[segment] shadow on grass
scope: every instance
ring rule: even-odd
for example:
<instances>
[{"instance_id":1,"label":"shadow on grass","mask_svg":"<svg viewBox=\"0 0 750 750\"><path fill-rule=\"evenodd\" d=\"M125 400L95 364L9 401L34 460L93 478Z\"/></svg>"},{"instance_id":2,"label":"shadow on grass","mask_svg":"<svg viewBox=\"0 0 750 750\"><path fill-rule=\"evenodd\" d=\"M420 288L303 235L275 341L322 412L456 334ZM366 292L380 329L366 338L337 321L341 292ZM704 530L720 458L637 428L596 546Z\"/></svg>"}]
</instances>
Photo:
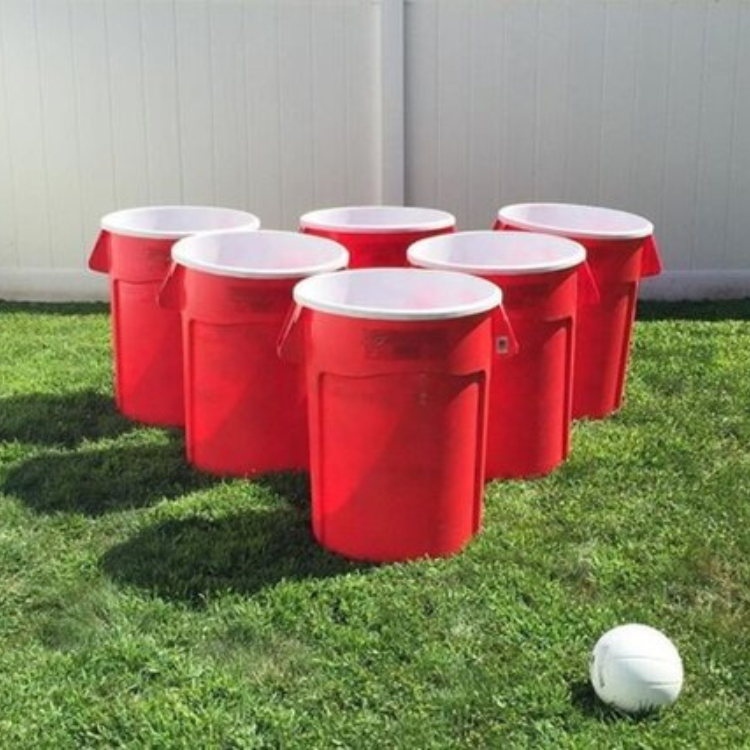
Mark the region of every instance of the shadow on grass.
<instances>
[{"instance_id":1,"label":"shadow on grass","mask_svg":"<svg viewBox=\"0 0 750 750\"><path fill-rule=\"evenodd\" d=\"M109 312L109 304L105 302L79 303L80 302L58 303L18 302L14 301L0 300L0 314L11 313L52 315L73 315L77 316L86 315L101 315Z\"/></svg>"},{"instance_id":2,"label":"shadow on grass","mask_svg":"<svg viewBox=\"0 0 750 750\"><path fill-rule=\"evenodd\" d=\"M684 320L689 321L723 321L736 320L741 321L750 320L750 299L743 300L666 302L638 302L637 319L644 322L651 321Z\"/></svg>"},{"instance_id":3,"label":"shadow on grass","mask_svg":"<svg viewBox=\"0 0 750 750\"><path fill-rule=\"evenodd\" d=\"M145 589L165 599L200 606L216 594L231 592L250 595L281 581L326 578L372 566L351 562L326 552L311 537L308 510L290 505L283 505L216 519L199 517L166 521L146 529L128 541L115 547L105 554L101 562L104 571L116 582Z\"/></svg>"},{"instance_id":4,"label":"shadow on grass","mask_svg":"<svg viewBox=\"0 0 750 750\"><path fill-rule=\"evenodd\" d=\"M653 722L659 718L659 712L648 712L633 714L622 713L602 702L597 696L589 681L585 680L573 681L569 686L572 704L580 713L605 723L617 723L621 722L636 723L648 723Z\"/></svg>"},{"instance_id":5,"label":"shadow on grass","mask_svg":"<svg viewBox=\"0 0 750 750\"><path fill-rule=\"evenodd\" d=\"M108 447L104 449L87 449L69 453L51 453L34 457L9 469L1 486L3 491L20 499L35 511L42 513L77 512L92 516L151 505L165 497L175 497L212 484L218 480L195 471L184 463L182 441L171 436L167 444L136 446Z\"/></svg>"},{"instance_id":6,"label":"shadow on grass","mask_svg":"<svg viewBox=\"0 0 750 750\"><path fill-rule=\"evenodd\" d=\"M0 399L0 441L17 440L33 444L71 446L78 444L84 439L94 440L105 437L114 437L134 429L134 425L117 412L112 398L93 391L88 390L61 394L23 394Z\"/></svg>"},{"instance_id":7,"label":"shadow on grass","mask_svg":"<svg viewBox=\"0 0 750 750\"><path fill-rule=\"evenodd\" d=\"M262 488L277 496L282 502L305 511L309 510L311 501L310 486L310 477L308 473L296 471L285 471L266 474L252 478L253 484Z\"/></svg>"}]
</instances>

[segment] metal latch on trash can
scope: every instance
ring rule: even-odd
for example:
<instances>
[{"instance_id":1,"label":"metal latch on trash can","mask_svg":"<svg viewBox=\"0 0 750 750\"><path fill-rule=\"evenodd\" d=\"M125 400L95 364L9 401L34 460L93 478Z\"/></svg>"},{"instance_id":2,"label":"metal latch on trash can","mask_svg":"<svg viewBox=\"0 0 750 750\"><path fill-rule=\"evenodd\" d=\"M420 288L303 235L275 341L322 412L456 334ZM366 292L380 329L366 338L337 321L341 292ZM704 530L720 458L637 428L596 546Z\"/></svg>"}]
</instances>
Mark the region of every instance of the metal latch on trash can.
<instances>
[{"instance_id":1,"label":"metal latch on trash can","mask_svg":"<svg viewBox=\"0 0 750 750\"><path fill-rule=\"evenodd\" d=\"M509 353L511 348L510 343L510 338L507 336L497 336L495 342L495 350L497 354L503 355Z\"/></svg>"}]
</instances>

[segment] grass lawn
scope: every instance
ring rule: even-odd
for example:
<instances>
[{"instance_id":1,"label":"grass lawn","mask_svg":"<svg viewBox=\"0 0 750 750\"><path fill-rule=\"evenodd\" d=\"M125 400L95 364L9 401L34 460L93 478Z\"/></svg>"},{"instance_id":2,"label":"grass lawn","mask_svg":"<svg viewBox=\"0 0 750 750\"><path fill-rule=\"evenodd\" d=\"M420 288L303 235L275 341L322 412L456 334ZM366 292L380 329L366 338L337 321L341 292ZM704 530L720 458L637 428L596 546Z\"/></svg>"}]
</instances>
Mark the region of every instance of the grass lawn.
<instances>
[{"instance_id":1,"label":"grass lawn","mask_svg":"<svg viewBox=\"0 0 750 750\"><path fill-rule=\"evenodd\" d=\"M489 485L484 531L461 555L448 560L376 567L352 564L317 549L308 532L308 500L304 477L280 476L257 482L214 480L184 466L180 433L131 425L112 410L108 316L105 306L0 304L0 747L7 748L398 748L750 748L750 304L740 303L643 305L625 409L612 420L576 426L573 455L566 466L545 480ZM686 671L686 685L677 705L659 715L637 719L621 717L597 703L588 685L587 659L594 642L604 630L632 620L662 628L680 648Z\"/></svg>"}]
</instances>

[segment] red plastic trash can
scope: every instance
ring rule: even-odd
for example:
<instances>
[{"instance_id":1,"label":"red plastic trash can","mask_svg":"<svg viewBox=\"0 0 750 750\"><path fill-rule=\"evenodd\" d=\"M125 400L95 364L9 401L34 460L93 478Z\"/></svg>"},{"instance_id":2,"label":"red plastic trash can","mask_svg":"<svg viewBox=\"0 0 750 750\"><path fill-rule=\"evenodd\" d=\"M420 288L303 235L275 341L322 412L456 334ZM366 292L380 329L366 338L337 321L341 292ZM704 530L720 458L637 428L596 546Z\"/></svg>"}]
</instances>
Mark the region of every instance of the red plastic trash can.
<instances>
[{"instance_id":1,"label":"red plastic trash can","mask_svg":"<svg viewBox=\"0 0 750 750\"><path fill-rule=\"evenodd\" d=\"M89 260L89 269L109 275L110 282L116 405L125 416L141 422L163 426L181 426L184 421L181 339L179 313L158 307L157 295L170 267L172 245L181 238L200 231L232 228L257 229L260 223L257 217L247 212L222 208L183 206L160 206L124 210L106 215L101 221L101 231Z\"/></svg>"},{"instance_id":2,"label":"red plastic trash can","mask_svg":"<svg viewBox=\"0 0 750 750\"><path fill-rule=\"evenodd\" d=\"M576 315L580 286L587 299L596 295L583 246L562 238L531 233L479 231L465 232L422 240L409 248L408 257L413 266L463 272L483 277L500 287L503 294L503 307L518 342L517 356L505 357L507 347L503 337L497 339L491 381L487 445L486 478L523 478L547 474L563 462L569 453L572 395L572 379Z\"/></svg>"},{"instance_id":3,"label":"red plastic trash can","mask_svg":"<svg viewBox=\"0 0 750 750\"><path fill-rule=\"evenodd\" d=\"M580 308L574 368L573 418L603 418L617 411L622 403L640 278L658 275L662 269L652 223L637 215L606 208L565 204L539 203L506 206L499 211L495 228L540 232L567 237L583 245L599 291L599 303Z\"/></svg>"},{"instance_id":4,"label":"red plastic trash can","mask_svg":"<svg viewBox=\"0 0 750 750\"><path fill-rule=\"evenodd\" d=\"M345 248L331 241L290 232L254 231L205 233L179 241L172 250L173 265L159 297L161 306L181 311L183 336L187 461L202 470L221 475L250 476L273 471L303 469L308 467L308 446L303 371L298 367L278 359L277 341L292 303L293 286L302 278L313 274L345 268L348 258Z\"/></svg>"},{"instance_id":5,"label":"red plastic trash can","mask_svg":"<svg viewBox=\"0 0 750 750\"><path fill-rule=\"evenodd\" d=\"M350 252L350 268L387 267L408 267L406 251L410 244L422 238L454 231L456 222L455 217L449 213L435 209L411 207L387 206L358 206L317 210L304 214L300 219L300 231L330 238L341 243Z\"/></svg>"},{"instance_id":6,"label":"red plastic trash can","mask_svg":"<svg viewBox=\"0 0 750 750\"><path fill-rule=\"evenodd\" d=\"M450 555L461 549L480 528L483 489L488 387L492 353L492 312L501 302L501 292L491 283L468 275L410 269L368 269L317 276L300 282L293 292L297 307L279 344L283 358L304 350L309 408L313 534L323 547L350 558L381 562Z\"/></svg>"}]
</instances>

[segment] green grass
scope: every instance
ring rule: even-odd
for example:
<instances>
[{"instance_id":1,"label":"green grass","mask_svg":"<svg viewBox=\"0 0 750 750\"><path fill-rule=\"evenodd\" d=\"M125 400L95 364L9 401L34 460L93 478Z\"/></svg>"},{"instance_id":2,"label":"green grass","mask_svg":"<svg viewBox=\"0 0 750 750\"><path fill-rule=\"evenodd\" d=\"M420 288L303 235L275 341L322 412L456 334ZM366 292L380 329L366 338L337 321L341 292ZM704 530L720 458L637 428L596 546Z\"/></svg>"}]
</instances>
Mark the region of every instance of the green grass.
<instances>
[{"instance_id":1,"label":"green grass","mask_svg":"<svg viewBox=\"0 0 750 750\"><path fill-rule=\"evenodd\" d=\"M750 748L750 302L737 303L651 305L642 307L625 409L612 420L576 426L573 456L564 468L542 481L492 484L488 489L484 532L460 555L449 560L377 567L352 564L317 549L309 535L305 478L282 476L256 482L216 481L184 466L180 433L132 426L112 408L108 320L105 307L0 304L0 745L9 748L438 748ZM667 631L682 652L686 670L685 690L674 708L646 718L621 717L597 703L587 683L588 653L602 631L625 621L643 621Z\"/></svg>"}]
</instances>

